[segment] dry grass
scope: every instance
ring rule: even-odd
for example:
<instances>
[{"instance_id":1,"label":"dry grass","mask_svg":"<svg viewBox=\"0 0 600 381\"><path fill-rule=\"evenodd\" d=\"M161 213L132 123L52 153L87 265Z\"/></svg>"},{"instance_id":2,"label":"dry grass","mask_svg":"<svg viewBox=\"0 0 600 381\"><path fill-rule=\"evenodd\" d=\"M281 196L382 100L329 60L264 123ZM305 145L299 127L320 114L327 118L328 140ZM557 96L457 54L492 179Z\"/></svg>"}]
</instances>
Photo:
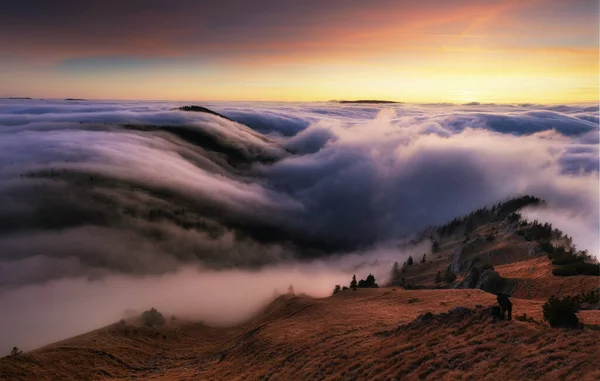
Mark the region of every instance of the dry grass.
<instances>
[{"instance_id":1,"label":"dry grass","mask_svg":"<svg viewBox=\"0 0 600 381\"><path fill-rule=\"evenodd\" d=\"M552 275L552 264L546 256L498 266L494 269L503 277L516 280L516 287L512 294L514 297L526 299L542 300L546 300L552 295L561 296L574 295L600 287L600 278L593 276L578 276L560 277Z\"/></svg>"},{"instance_id":2,"label":"dry grass","mask_svg":"<svg viewBox=\"0 0 600 381\"><path fill-rule=\"evenodd\" d=\"M215 329L192 323L181 323L177 326L153 328L117 324L34 351L20 357L0 359L0 379L13 380L90 379L237 380L392 380L429 379L433 380L528 379L600 379L597 361L600 356L600 332L555 330L517 321L493 323L487 314L449 315L428 321L409 323L424 312L443 313L456 306L475 307L495 304L495 296L478 290L408 290L384 288L349 290L325 299L312 299L304 297L282 297L276 300L264 312L248 323L228 329ZM525 314L541 320L541 301L514 299L514 314Z\"/></svg>"}]
</instances>

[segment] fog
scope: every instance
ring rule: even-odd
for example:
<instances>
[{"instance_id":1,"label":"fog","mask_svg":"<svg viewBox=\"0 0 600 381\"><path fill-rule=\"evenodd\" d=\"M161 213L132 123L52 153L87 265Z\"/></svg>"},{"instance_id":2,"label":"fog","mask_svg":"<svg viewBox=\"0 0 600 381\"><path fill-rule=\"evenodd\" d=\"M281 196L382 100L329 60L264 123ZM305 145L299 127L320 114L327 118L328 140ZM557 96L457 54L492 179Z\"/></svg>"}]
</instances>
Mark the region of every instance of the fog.
<instances>
[{"instance_id":1,"label":"fog","mask_svg":"<svg viewBox=\"0 0 600 381\"><path fill-rule=\"evenodd\" d=\"M271 298L275 287L283 291L292 282L297 291L317 296L327 296L335 284L346 283L359 265L361 278L371 271L384 280L394 259L402 262L411 250L422 254L424 247L400 250L392 243L473 210L512 197L529 194L546 199L547 208L523 211L527 218L551 222L574 238L575 245L598 257L599 204L598 187L598 107L590 105L361 105L326 103L202 103L235 121L204 113L177 111L181 103L35 100L0 100L0 303L9 313L0 318L0 352L15 345L27 349L116 321L127 307L140 311L153 305L169 314L187 315L215 324L231 324L247 318Z\"/></svg>"}]
</instances>

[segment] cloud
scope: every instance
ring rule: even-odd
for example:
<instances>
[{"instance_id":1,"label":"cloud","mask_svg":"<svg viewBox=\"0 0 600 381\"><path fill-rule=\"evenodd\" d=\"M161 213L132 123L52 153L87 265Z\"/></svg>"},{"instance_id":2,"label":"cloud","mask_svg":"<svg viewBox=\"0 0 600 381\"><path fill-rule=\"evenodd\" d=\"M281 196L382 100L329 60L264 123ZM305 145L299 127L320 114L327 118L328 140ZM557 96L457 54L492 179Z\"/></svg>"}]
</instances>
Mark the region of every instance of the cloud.
<instances>
[{"instance_id":1,"label":"cloud","mask_svg":"<svg viewBox=\"0 0 600 381\"><path fill-rule=\"evenodd\" d=\"M549 208L524 211L527 218L549 221L573 237L577 246L598 257L598 128L592 120L598 115L598 108L489 105L412 105L360 106L334 104L255 104L213 103L210 108L255 126L256 130L216 116L172 110L178 103L142 102L87 102L2 100L0 110L0 303L13 312L0 319L7 344L29 348L116 321L125 308L143 309L154 305L168 313L182 314L226 325L251 315L270 298L274 287L283 290L292 281L297 290L324 297L334 284L346 282L352 272L364 277L369 271L385 281L391 262L429 250L422 246L400 251L396 243L428 226L440 224L472 210L516 195L531 194L547 199ZM252 297L239 301L239 287L249 290Z\"/></svg>"},{"instance_id":2,"label":"cloud","mask_svg":"<svg viewBox=\"0 0 600 381\"><path fill-rule=\"evenodd\" d=\"M32 258L75 258L74 262L57 263L56 277L75 275L73 263L80 263L81 274L97 274L97 270L136 273L158 273L176 268L178 264L197 263L211 267L256 266L291 258L304 259L374 247L512 196L530 193L547 199L552 205L575 212L597 210L598 168L598 127L573 115L598 115L598 109L573 106L556 107L546 112L543 106L449 105L346 106L337 104L258 104L253 112L250 104L218 103L210 105L229 116L260 122L259 132L238 123L210 115L172 111L177 104L152 102L5 101L0 117L2 127L0 145L0 197L8 207L2 210L0 244L13 266L21 266ZM50 273L34 273L22 282L53 278ZM97 237L114 244L92 244ZM88 251L82 233L90 237ZM43 254L41 247L56 247ZM284 127L292 119L295 127ZM0 284L14 284L4 278Z\"/></svg>"}]
</instances>

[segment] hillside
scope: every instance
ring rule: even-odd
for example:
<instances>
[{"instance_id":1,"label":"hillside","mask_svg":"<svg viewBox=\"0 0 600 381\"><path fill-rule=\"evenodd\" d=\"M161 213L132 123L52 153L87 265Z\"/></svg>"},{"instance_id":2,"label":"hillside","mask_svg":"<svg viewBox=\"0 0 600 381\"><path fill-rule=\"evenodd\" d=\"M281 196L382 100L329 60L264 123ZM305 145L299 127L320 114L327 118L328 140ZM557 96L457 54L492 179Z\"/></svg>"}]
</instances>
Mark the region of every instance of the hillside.
<instances>
[{"instance_id":1,"label":"hillside","mask_svg":"<svg viewBox=\"0 0 600 381\"><path fill-rule=\"evenodd\" d=\"M172 380L203 379L209 380L262 379L280 380L303 379L319 380L394 379L563 379L592 380L600 377L597 361L600 355L600 332L591 330L573 331L541 327L535 324L516 321L493 322L489 312L481 307L495 304L494 296L479 290L409 290L383 288L348 290L324 299L287 296L279 297L251 322L232 328L209 328L197 323L171 321L167 327L151 328L119 323L18 356L0 358L0 380L99 379L129 379L134 378ZM541 318L541 301L514 299L514 313ZM427 312L441 315L420 316Z\"/></svg>"},{"instance_id":2,"label":"hillside","mask_svg":"<svg viewBox=\"0 0 600 381\"><path fill-rule=\"evenodd\" d=\"M555 269L586 262L592 267L597 265L583 253L575 251L569 238L547 224L522 220L514 213L526 202L542 202L527 196L496 205L491 211L482 209L437 228L428 230L420 240L432 240L432 250L394 269L389 287L345 290L326 298L286 295L278 297L253 319L235 327L223 328L209 327L194 321L168 320L165 326L146 327L131 319L23 354L0 358L0 380L66 380L97 379L228 380L423 380L485 379L598 380L600 376L597 360L600 356L600 311L596 303L576 313L586 328L582 330L551 329L543 320L542 306L550 296L572 296L598 289L600 277L591 275L558 276ZM509 292L512 296L514 321L494 321L489 310L496 302L495 291ZM522 321L524 314L535 321Z\"/></svg>"},{"instance_id":3,"label":"hillside","mask_svg":"<svg viewBox=\"0 0 600 381\"><path fill-rule=\"evenodd\" d=\"M420 239L432 241L432 250L412 259L412 263L404 262L392 276L391 284L409 288L480 288L492 293L502 291L522 299L546 300L551 296L571 296L590 291L600 287L600 267L597 261L585 251L577 251L570 238L550 224L522 219L518 212L525 206L543 207L545 201L531 196L524 196L494 205L491 209L482 208L466 216L456 218L445 225L425 231ZM451 277L445 279L447 272Z\"/></svg>"}]
</instances>

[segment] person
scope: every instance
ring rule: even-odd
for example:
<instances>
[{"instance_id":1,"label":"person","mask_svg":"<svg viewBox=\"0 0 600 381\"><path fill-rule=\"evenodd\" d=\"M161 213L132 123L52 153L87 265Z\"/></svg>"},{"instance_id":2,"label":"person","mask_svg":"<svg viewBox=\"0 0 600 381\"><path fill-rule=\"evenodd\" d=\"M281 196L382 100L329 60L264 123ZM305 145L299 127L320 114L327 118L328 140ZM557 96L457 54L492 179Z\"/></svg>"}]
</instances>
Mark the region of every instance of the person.
<instances>
[{"instance_id":1,"label":"person","mask_svg":"<svg viewBox=\"0 0 600 381\"><path fill-rule=\"evenodd\" d=\"M509 298L510 298L510 295L505 293L499 292L497 294L497 299L499 306L500 304L501 312L501 316L500 314L501 319L505 319L505 314L507 315L506 319L508 320L512 320L512 303Z\"/></svg>"}]
</instances>

